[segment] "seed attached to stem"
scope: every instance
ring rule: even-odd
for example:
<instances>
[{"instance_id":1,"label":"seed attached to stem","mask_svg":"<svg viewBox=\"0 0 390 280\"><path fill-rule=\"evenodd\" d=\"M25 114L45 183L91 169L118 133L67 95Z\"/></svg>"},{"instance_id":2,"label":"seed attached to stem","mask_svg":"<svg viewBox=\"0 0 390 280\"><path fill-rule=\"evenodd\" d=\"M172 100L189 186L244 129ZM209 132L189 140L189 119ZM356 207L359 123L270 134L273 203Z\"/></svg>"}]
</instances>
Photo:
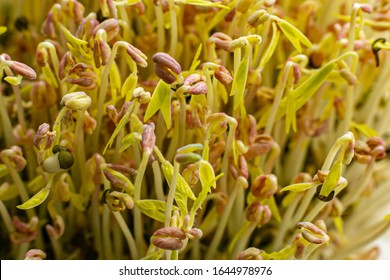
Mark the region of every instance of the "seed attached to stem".
<instances>
[{"instance_id":1,"label":"seed attached to stem","mask_svg":"<svg viewBox=\"0 0 390 280\"><path fill-rule=\"evenodd\" d=\"M43 161L42 166L44 170L45 171L49 173L55 173L59 172L64 171L72 167L74 162L74 158L71 152L65 147L60 145L57 145L52 148L53 155L47 158Z\"/></svg>"}]
</instances>

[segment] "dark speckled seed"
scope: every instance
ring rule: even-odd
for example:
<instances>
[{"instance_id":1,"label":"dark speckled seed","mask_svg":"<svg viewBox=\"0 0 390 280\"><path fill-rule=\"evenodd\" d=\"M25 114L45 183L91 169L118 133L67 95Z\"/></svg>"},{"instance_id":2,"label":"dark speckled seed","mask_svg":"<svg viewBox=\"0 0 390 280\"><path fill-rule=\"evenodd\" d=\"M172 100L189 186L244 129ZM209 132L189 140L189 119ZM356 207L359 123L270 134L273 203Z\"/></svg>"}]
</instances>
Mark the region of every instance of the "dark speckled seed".
<instances>
[{"instance_id":1,"label":"dark speckled seed","mask_svg":"<svg viewBox=\"0 0 390 280\"><path fill-rule=\"evenodd\" d=\"M321 187L322 189L322 184L318 186L316 190L316 195L318 199L324 202L328 202L332 200L334 198L335 192L336 191L333 191L327 196L320 195Z\"/></svg>"}]
</instances>

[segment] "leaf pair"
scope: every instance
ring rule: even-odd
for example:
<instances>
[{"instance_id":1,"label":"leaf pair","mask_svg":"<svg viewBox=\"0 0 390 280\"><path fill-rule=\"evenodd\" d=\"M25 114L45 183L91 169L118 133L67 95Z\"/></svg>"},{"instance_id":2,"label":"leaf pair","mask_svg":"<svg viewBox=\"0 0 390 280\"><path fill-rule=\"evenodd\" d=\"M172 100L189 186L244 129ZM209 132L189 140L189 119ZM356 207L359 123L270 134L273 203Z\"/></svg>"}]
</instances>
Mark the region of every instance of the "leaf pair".
<instances>
[{"instance_id":1,"label":"leaf pair","mask_svg":"<svg viewBox=\"0 0 390 280\"><path fill-rule=\"evenodd\" d=\"M165 83L164 81L160 80L155 89L152 96L145 113L144 118L144 122L148 121L159 109L161 112L165 123L168 129L170 128L171 124L171 90L169 84Z\"/></svg>"},{"instance_id":2,"label":"leaf pair","mask_svg":"<svg viewBox=\"0 0 390 280\"><path fill-rule=\"evenodd\" d=\"M301 53L302 50L301 43L309 48L312 48L312 45L309 39L298 29L293 25L285 20L281 19L278 18L277 23L277 24L283 33L292 44L297 51Z\"/></svg>"},{"instance_id":3,"label":"leaf pair","mask_svg":"<svg viewBox=\"0 0 390 280\"><path fill-rule=\"evenodd\" d=\"M144 199L146 200L139 200L134 201L137 208L145 215L160 222L164 223L165 219L165 215L166 203L165 201L155 200L148 200ZM176 208L174 205L173 210L177 210L177 206Z\"/></svg>"}]
</instances>

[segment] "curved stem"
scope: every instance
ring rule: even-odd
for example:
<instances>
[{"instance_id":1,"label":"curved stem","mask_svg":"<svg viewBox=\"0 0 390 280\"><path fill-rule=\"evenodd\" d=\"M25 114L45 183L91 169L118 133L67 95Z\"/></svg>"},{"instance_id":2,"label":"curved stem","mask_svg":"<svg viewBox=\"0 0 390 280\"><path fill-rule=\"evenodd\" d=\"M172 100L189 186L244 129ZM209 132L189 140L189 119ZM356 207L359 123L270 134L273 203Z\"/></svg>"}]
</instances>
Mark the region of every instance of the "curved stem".
<instances>
[{"instance_id":1,"label":"curved stem","mask_svg":"<svg viewBox=\"0 0 390 280\"><path fill-rule=\"evenodd\" d=\"M123 233L128 245L132 259L136 260L139 259L139 256L136 244L131 232L130 231L123 218L121 214L117 212L112 212L120 227Z\"/></svg>"}]
</instances>

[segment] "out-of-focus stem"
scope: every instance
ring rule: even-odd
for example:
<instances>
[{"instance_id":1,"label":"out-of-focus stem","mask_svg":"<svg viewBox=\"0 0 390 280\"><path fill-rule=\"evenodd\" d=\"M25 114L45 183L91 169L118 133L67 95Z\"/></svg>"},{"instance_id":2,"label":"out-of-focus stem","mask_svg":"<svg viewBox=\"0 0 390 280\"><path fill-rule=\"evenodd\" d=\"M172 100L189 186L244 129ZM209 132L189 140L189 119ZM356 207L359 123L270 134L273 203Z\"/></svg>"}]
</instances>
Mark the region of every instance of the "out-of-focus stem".
<instances>
[{"instance_id":1,"label":"out-of-focus stem","mask_svg":"<svg viewBox=\"0 0 390 280\"><path fill-rule=\"evenodd\" d=\"M234 187L234 188L229 197L227 204L221 217L219 223L212 240L210 245L206 253L205 258L207 260L211 259L216 256L215 255L217 251L217 249L220 243L226 227L229 217L235 201L238 192L238 188L242 186L238 184L237 183Z\"/></svg>"},{"instance_id":2,"label":"out-of-focus stem","mask_svg":"<svg viewBox=\"0 0 390 280\"><path fill-rule=\"evenodd\" d=\"M136 260L139 259L139 254L138 252L136 243L126 223L121 214L117 212L113 212L113 214L119 225L125 237L125 239L127 242L132 259Z\"/></svg>"},{"instance_id":3,"label":"out-of-focus stem","mask_svg":"<svg viewBox=\"0 0 390 280\"><path fill-rule=\"evenodd\" d=\"M138 202L141 198L141 190L142 182L146 169L151 152L151 151L147 150L143 152L142 159L138 168L137 175L135 180L134 189L134 199ZM143 227L142 218L140 210L136 207L134 207L134 220L135 238L138 249L139 252L143 252L144 245L143 232Z\"/></svg>"}]
</instances>

